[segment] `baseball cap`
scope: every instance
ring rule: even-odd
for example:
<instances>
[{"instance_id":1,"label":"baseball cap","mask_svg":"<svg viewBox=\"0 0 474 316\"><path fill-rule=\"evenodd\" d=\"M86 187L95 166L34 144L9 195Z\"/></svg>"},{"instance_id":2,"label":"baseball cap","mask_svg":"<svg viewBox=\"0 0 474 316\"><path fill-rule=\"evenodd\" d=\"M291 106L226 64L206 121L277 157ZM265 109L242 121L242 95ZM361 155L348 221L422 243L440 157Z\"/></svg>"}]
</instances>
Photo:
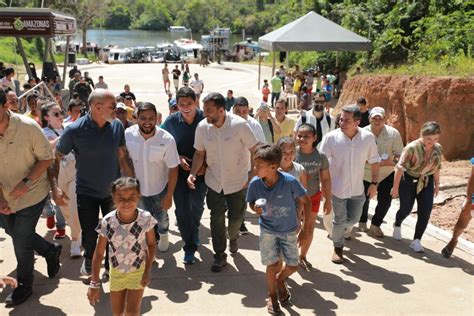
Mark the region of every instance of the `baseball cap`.
<instances>
[{"instance_id":1,"label":"baseball cap","mask_svg":"<svg viewBox=\"0 0 474 316\"><path fill-rule=\"evenodd\" d=\"M127 110L127 107L124 103L120 102L118 104L117 102L116 109L120 109Z\"/></svg>"},{"instance_id":2,"label":"baseball cap","mask_svg":"<svg viewBox=\"0 0 474 316\"><path fill-rule=\"evenodd\" d=\"M379 116L383 118L385 117L385 110L381 107L375 107L370 110L370 116L371 118L375 116Z\"/></svg>"},{"instance_id":3,"label":"baseball cap","mask_svg":"<svg viewBox=\"0 0 474 316\"><path fill-rule=\"evenodd\" d=\"M167 103L169 103L169 107L172 108L177 106L176 98L175 100L174 98L172 99Z\"/></svg>"},{"instance_id":4,"label":"baseball cap","mask_svg":"<svg viewBox=\"0 0 474 316\"><path fill-rule=\"evenodd\" d=\"M259 108L266 108L264 109L268 108L268 104L266 102L262 101L259 103L258 109Z\"/></svg>"}]
</instances>

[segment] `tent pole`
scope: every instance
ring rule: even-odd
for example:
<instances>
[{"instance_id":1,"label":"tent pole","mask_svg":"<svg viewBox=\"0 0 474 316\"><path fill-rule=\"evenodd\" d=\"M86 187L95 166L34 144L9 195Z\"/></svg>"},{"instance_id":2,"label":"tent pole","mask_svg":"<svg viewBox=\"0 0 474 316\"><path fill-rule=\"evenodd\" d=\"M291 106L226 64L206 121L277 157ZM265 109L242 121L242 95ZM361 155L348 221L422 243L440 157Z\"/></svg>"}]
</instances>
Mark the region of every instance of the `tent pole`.
<instances>
[{"instance_id":1,"label":"tent pole","mask_svg":"<svg viewBox=\"0 0 474 316\"><path fill-rule=\"evenodd\" d=\"M67 36L66 39L66 43L64 60L63 69L63 73L62 88L65 89L66 85L66 75L68 63L68 57L70 40L70 36Z\"/></svg>"},{"instance_id":2,"label":"tent pole","mask_svg":"<svg viewBox=\"0 0 474 316\"><path fill-rule=\"evenodd\" d=\"M45 52L43 58L43 63L47 62L48 61L50 45L50 41L49 38L44 37L46 38L44 38L45 44Z\"/></svg>"},{"instance_id":3,"label":"tent pole","mask_svg":"<svg viewBox=\"0 0 474 316\"><path fill-rule=\"evenodd\" d=\"M336 54L336 68L340 67L339 66L339 51L337 51Z\"/></svg>"},{"instance_id":4,"label":"tent pole","mask_svg":"<svg viewBox=\"0 0 474 316\"><path fill-rule=\"evenodd\" d=\"M52 47L50 44L50 48L49 52L51 60L53 64L53 66L56 72L60 78L61 82L62 81L59 71L59 70L56 63L53 52Z\"/></svg>"},{"instance_id":5,"label":"tent pole","mask_svg":"<svg viewBox=\"0 0 474 316\"><path fill-rule=\"evenodd\" d=\"M259 61L258 70L258 88L260 91L260 87L261 71L261 53L259 50L258 57Z\"/></svg>"},{"instance_id":6,"label":"tent pole","mask_svg":"<svg viewBox=\"0 0 474 316\"><path fill-rule=\"evenodd\" d=\"M19 51L24 63L29 79L33 79L33 75L29 66L26 54L20 38L18 37L16 37L16 39Z\"/></svg>"},{"instance_id":7,"label":"tent pole","mask_svg":"<svg viewBox=\"0 0 474 316\"><path fill-rule=\"evenodd\" d=\"M287 51L286 56L286 69L287 67L286 71L288 74L289 68L289 57L290 51Z\"/></svg>"},{"instance_id":8,"label":"tent pole","mask_svg":"<svg viewBox=\"0 0 474 316\"><path fill-rule=\"evenodd\" d=\"M276 54L275 50L273 53L273 59L272 68L272 72L270 77L273 77L275 72L276 55Z\"/></svg>"}]
</instances>

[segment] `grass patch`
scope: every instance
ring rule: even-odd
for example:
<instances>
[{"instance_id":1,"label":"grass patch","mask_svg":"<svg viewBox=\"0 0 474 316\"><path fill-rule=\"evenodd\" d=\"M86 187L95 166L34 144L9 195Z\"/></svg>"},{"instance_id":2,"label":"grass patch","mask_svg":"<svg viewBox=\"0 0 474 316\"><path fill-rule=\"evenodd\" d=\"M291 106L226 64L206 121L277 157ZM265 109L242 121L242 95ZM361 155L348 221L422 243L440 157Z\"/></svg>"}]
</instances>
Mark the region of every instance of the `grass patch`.
<instances>
[{"instance_id":1,"label":"grass patch","mask_svg":"<svg viewBox=\"0 0 474 316\"><path fill-rule=\"evenodd\" d=\"M429 61L421 61L410 64L407 64L394 67L382 67L371 70L367 70L367 73L379 74L398 75L425 76L446 76L469 77L474 77L474 60L472 57L463 55L458 55L453 57L445 56L438 61L431 60Z\"/></svg>"}]
</instances>

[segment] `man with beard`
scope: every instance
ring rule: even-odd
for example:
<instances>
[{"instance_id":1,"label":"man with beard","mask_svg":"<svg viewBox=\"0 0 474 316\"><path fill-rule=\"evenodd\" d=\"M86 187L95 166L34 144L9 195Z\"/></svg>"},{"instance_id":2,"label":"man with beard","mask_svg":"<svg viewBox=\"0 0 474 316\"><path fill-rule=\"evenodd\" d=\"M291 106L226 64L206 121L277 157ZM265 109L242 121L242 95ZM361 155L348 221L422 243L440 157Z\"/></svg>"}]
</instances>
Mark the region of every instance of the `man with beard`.
<instances>
[{"instance_id":1,"label":"man with beard","mask_svg":"<svg viewBox=\"0 0 474 316\"><path fill-rule=\"evenodd\" d=\"M57 178L62 157L74 151L76 159L76 185L78 213L82 231L82 243L85 259L80 270L82 275L90 277L92 265L92 258L96 245L98 234L95 230L98 224L99 208L104 216L114 208L109 185L121 175L134 177L133 164L129 156L125 143L124 128L119 120L114 119L116 103L114 95L109 91L102 89L96 89L89 95L90 112L67 127L58 142L56 148L56 159L48 171L54 200L58 206L65 205L64 199L68 199L67 195L57 187ZM109 263L106 257L105 262L106 276L108 276Z\"/></svg>"},{"instance_id":2,"label":"man with beard","mask_svg":"<svg viewBox=\"0 0 474 316\"><path fill-rule=\"evenodd\" d=\"M145 102L139 104L137 108L137 116L138 124L126 129L125 133L126 145L132 159L137 179L140 181L140 191L141 195L139 207L150 212L157 221L156 231L159 235L158 249L163 252L167 251L169 247L168 237L169 219L167 211L171 208L173 194L175 189L178 176L178 167L180 162L175 141L172 135L168 132L156 126L157 116L156 107L151 103Z\"/></svg>"},{"instance_id":3,"label":"man with beard","mask_svg":"<svg viewBox=\"0 0 474 316\"><path fill-rule=\"evenodd\" d=\"M242 223L246 207L245 193L249 178L248 170L248 161L242 158L242 154L249 149L253 154L258 141L246 120L234 114L226 112L225 99L220 93L211 93L203 99L205 120L201 121L196 130L194 146L195 150L191 171L188 180L188 184L191 189L195 188L196 177L205 161L208 166L205 177L205 181L208 187L207 204L211 212L211 234L215 260L210 270L214 272L220 272L227 263L226 256L226 236L225 213L228 208L228 222L229 247L230 252L234 254L238 251L237 241L239 234L239 229Z\"/></svg>"},{"instance_id":4,"label":"man with beard","mask_svg":"<svg viewBox=\"0 0 474 316\"><path fill-rule=\"evenodd\" d=\"M204 208L204 199L207 191L207 187L204 181L205 165L198 171L194 190L190 189L187 184L187 179L189 175L190 167L195 150L194 145L195 132L198 124L204 117L203 112L196 107L196 100L195 92L189 87L181 87L176 94L177 104L179 111L170 115L163 124L163 128L173 136L176 142L179 155L180 163L178 174L178 178L174 194L175 210L179 230L184 244L183 249L185 253L183 263L188 264L193 264L196 260L194 255L199 245L199 229L200 221Z\"/></svg>"}]
</instances>

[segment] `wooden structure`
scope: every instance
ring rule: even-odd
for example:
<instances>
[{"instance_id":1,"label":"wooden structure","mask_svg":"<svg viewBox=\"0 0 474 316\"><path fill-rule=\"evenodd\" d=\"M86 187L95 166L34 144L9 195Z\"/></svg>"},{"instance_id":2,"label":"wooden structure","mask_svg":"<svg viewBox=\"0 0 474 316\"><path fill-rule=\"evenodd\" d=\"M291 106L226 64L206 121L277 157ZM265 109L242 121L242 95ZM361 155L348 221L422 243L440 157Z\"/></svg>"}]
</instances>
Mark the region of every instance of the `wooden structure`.
<instances>
[{"instance_id":1,"label":"wooden structure","mask_svg":"<svg viewBox=\"0 0 474 316\"><path fill-rule=\"evenodd\" d=\"M56 36L66 36L67 40L62 80L63 86L64 87L68 62L68 50L71 37L76 34L76 18L50 9L40 8L0 8L0 36L5 37L15 37L17 42L18 48L29 77L33 77L22 43L20 39L22 38L42 37L45 41L45 50L43 63L51 62L57 73L60 74L57 67L52 50L51 39Z\"/></svg>"}]
</instances>

